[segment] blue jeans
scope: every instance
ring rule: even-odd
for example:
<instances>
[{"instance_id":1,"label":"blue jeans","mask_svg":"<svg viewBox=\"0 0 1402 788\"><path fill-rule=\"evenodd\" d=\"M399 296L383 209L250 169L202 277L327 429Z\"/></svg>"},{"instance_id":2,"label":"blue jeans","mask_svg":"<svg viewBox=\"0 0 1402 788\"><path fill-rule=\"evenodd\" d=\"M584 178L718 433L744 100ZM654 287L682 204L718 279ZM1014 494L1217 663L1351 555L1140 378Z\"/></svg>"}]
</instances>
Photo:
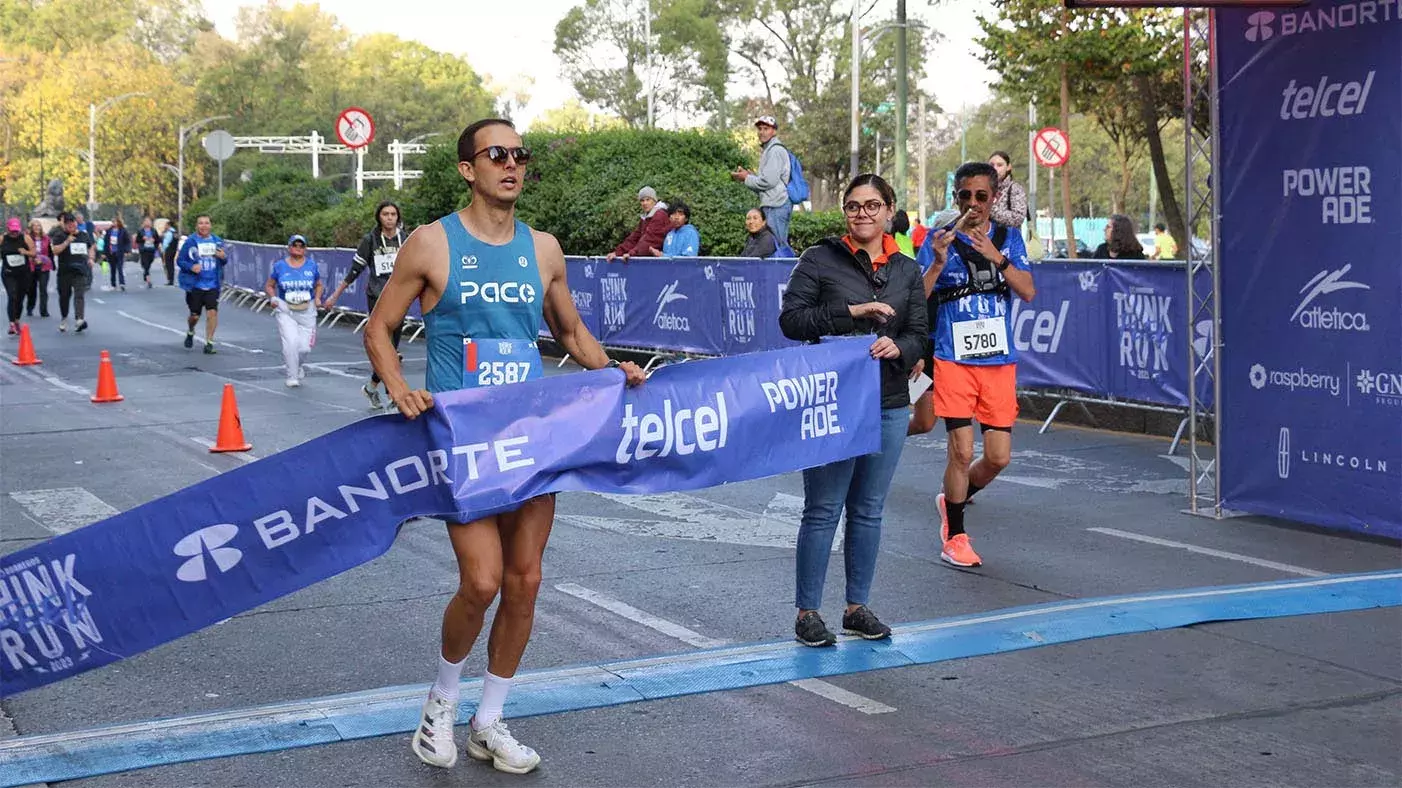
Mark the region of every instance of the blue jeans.
<instances>
[{"instance_id":1,"label":"blue jeans","mask_svg":"<svg viewBox=\"0 0 1402 788\"><path fill-rule=\"evenodd\" d=\"M847 604L867 605L877 559L884 504L904 446L909 416L908 406L881 410L881 448L879 452L808 469L803 472L805 499L796 552L796 607L802 610L820 609L830 553L838 521L845 505L847 514L844 550Z\"/></svg>"},{"instance_id":2,"label":"blue jeans","mask_svg":"<svg viewBox=\"0 0 1402 788\"><path fill-rule=\"evenodd\" d=\"M766 222L778 240L782 243L788 243L788 234L793 207L789 202L784 205L779 207L762 207L761 211L765 218Z\"/></svg>"}]
</instances>

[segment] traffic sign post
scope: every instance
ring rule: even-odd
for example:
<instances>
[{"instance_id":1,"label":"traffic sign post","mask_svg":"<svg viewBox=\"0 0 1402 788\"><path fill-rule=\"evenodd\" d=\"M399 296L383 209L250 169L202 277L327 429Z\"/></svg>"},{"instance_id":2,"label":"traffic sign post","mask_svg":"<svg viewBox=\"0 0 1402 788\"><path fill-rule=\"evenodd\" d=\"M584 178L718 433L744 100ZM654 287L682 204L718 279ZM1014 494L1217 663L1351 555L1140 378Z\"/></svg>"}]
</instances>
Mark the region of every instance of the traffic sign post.
<instances>
[{"instance_id":1,"label":"traffic sign post","mask_svg":"<svg viewBox=\"0 0 1402 788\"><path fill-rule=\"evenodd\" d=\"M357 107L351 107L342 111L337 119L335 127L337 136L341 143L350 148L355 149L363 148L369 145L374 137L375 128L373 120L367 111Z\"/></svg>"},{"instance_id":2,"label":"traffic sign post","mask_svg":"<svg viewBox=\"0 0 1402 788\"><path fill-rule=\"evenodd\" d=\"M1053 127L1046 127L1036 133L1033 144L1034 155L1038 163L1049 168L1057 168L1063 166L1069 158L1070 150L1070 143L1068 135L1063 130Z\"/></svg>"},{"instance_id":3,"label":"traffic sign post","mask_svg":"<svg viewBox=\"0 0 1402 788\"><path fill-rule=\"evenodd\" d=\"M233 136L224 130L213 130L200 141L208 155L218 163L218 187L217 200L222 203L223 179L223 163L233 155L236 149L236 144Z\"/></svg>"}]
</instances>

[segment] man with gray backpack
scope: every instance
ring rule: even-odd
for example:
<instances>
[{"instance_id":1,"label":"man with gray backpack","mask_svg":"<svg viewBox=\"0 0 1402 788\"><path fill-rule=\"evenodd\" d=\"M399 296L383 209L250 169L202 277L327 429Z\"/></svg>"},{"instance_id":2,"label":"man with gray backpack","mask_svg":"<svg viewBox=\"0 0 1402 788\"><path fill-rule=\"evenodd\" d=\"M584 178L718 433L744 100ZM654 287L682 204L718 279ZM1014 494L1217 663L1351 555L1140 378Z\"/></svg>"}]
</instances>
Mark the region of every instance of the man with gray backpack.
<instances>
[{"instance_id":1,"label":"man with gray backpack","mask_svg":"<svg viewBox=\"0 0 1402 788\"><path fill-rule=\"evenodd\" d=\"M793 206L809 199L809 187L804 179L801 163L777 138L777 120L772 116L761 116L754 122L761 144L760 171L754 174L742 166L731 174L733 179L742 183L759 196L761 208L767 224L782 245L788 243L788 233Z\"/></svg>"}]
</instances>

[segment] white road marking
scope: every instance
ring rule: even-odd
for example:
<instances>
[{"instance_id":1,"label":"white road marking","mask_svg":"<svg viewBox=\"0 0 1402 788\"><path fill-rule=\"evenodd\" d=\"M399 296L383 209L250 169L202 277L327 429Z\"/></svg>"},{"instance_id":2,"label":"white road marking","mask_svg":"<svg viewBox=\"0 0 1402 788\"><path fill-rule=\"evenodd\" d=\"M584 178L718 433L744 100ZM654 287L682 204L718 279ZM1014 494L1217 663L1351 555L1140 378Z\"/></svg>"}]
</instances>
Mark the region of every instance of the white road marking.
<instances>
[{"instance_id":1,"label":"white road marking","mask_svg":"<svg viewBox=\"0 0 1402 788\"><path fill-rule=\"evenodd\" d=\"M68 383L56 377L45 372L40 368L32 366L15 366L14 369L30 374L61 390L88 397L92 396L92 391L88 389ZM16 361L16 357L0 351L0 358L12 363Z\"/></svg>"},{"instance_id":2,"label":"white road marking","mask_svg":"<svg viewBox=\"0 0 1402 788\"><path fill-rule=\"evenodd\" d=\"M782 493L775 494L761 513L684 493L655 495L597 494L610 501L647 513L647 518L612 517L570 514L561 518L583 527L633 535L684 539L731 544L794 549L802 510L802 497ZM841 549L845 527L839 523L833 546L834 552Z\"/></svg>"},{"instance_id":3,"label":"white road marking","mask_svg":"<svg viewBox=\"0 0 1402 788\"><path fill-rule=\"evenodd\" d=\"M709 638L683 626L652 615L615 599L575 584L566 583L555 586L557 590L588 602L630 620L698 648L712 648L725 645L725 641Z\"/></svg>"},{"instance_id":4,"label":"white road marking","mask_svg":"<svg viewBox=\"0 0 1402 788\"><path fill-rule=\"evenodd\" d=\"M153 322L133 315L124 311L120 310L116 313L123 317L148 326L182 336L186 335L187 331ZM261 354L266 352L262 349L250 348L221 340L215 340L215 344L254 354ZM196 336L197 340L203 341L203 336Z\"/></svg>"},{"instance_id":5,"label":"white road marking","mask_svg":"<svg viewBox=\"0 0 1402 788\"><path fill-rule=\"evenodd\" d=\"M556 590L590 603L673 638L698 648L716 648L727 645L727 641L710 638L681 625L658 617L600 593L572 583L555 585ZM787 682L791 685L869 715L893 712L895 708L818 679L806 679Z\"/></svg>"},{"instance_id":6,"label":"white road marking","mask_svg":"<svg viewBox=\"0 0 1402 788\"><path fill-rule=\"evenodd\" d=\"M45 489L11 492L10 497L25 508L36 521L55 534L64 534L116 514L117 510L84 488L83 487Z\"/></svg>"},{"instance_id":7,"label":"white road marking","mask_svg":"<svg viewBox=\"0 0 1402 788\"><path fill-rule=\"evenodd\" d=\"M230 456L245 462L253 462L260 459L249 452L224 452L225 456ZM207 448L211 448L215 445L215 441L209 439L196 437L190 437L191 441Z\"/></svg>"},{"instance_id":8,"label":"white road marking","mask_svg":"<svg viewBox=\"0 0 1402 788\"><path fill-rule=\"evenodd\" d=\"M322 363L304 363L302 366L336 376L362 381L366 379L364 375L351 374ZM363 364L369 362L359 362Z\"/></svg>"},{"instance_id":9,"label":"white road marking","mask_svg":"<svg viewBox=\"0 0 1402 788\"><path fill-rule=\"evenodd\" d=\"M93 299L96 303L105 305L106 302L102 299L95 297Z\"/></svg>"},{"instance_id":10,"label":"white road marking","mask_svg":"<svg viewBox=\"0 0 1402 788\"><path fill-rule=\"evenodd\" d=\"M1093 527L1086 530L1098 533L1141 542L1180 549L1191 552L1250 564L1283 572L1309 577L1325 577L1327 573L1299 566L1266 560L1232 552L1224 551L1109 528Z\"/></svg>"}]
</instances>

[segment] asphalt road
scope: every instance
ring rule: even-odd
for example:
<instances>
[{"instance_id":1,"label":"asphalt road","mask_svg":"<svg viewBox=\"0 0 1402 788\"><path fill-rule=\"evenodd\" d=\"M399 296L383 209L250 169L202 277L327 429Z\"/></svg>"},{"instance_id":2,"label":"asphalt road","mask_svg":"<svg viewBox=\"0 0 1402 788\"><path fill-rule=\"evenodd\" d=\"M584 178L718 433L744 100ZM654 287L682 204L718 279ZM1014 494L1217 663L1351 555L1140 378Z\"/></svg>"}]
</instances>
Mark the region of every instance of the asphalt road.
<instances>
[{"instance_id":1,"label":"asphalt road","mask_svg":"<svg viewBox=\"0 0 1402 788\"><path fill-rule=\"evenodd\" d=\"M512 729L545 758L536 774L514 778L464 758L446 773L424 766L410 753L407 734L143 769L77 781L91 786L806 785L1398 785L1402 772L1402 608L1197 626L842 676L806 688L782 684L520 719ZM89 295L88 333L59 335L56 316L30 322L43 366L23 369L0 363L0 552L6 553L236 467L247 458L210 454L223 383L234 382L253 457L264 457L370 414L359 388L369 371L358 338L345 326L320 332L305 387L285 389L272 317L225 306L214 357L181 348L185 311L180 290L162 287ZM1218 522L1184 515L1186 475L1162 439L1064 428L1040 436L1026 423L1015 434L1015 464L970 508L969 527L986 565L965 573L939 564L933 509L945 448L939 432L909 440L888 504L872 608L892 625L1059 600L1399 568L1399 546L1248 517ZM698 643L780 641L792 635L793 542L803 486L791 475L684 495L639 497L564 494L546 560L535 633L522 669L537 670L687 651ZM130 660L1 701L0 736L54 733L432 681L440 615L457 576L442 524L426 519L408 524L390 553L357 569ZM124 402L100 407L89 402L101 349L112 353ZM831 625L841 614L842 561L833 555L824 610ZM407 369L423 374L423 344L405 350ZM482 675L484 647L470 657L466 676Z\"/></svg>"}]
</instances>

